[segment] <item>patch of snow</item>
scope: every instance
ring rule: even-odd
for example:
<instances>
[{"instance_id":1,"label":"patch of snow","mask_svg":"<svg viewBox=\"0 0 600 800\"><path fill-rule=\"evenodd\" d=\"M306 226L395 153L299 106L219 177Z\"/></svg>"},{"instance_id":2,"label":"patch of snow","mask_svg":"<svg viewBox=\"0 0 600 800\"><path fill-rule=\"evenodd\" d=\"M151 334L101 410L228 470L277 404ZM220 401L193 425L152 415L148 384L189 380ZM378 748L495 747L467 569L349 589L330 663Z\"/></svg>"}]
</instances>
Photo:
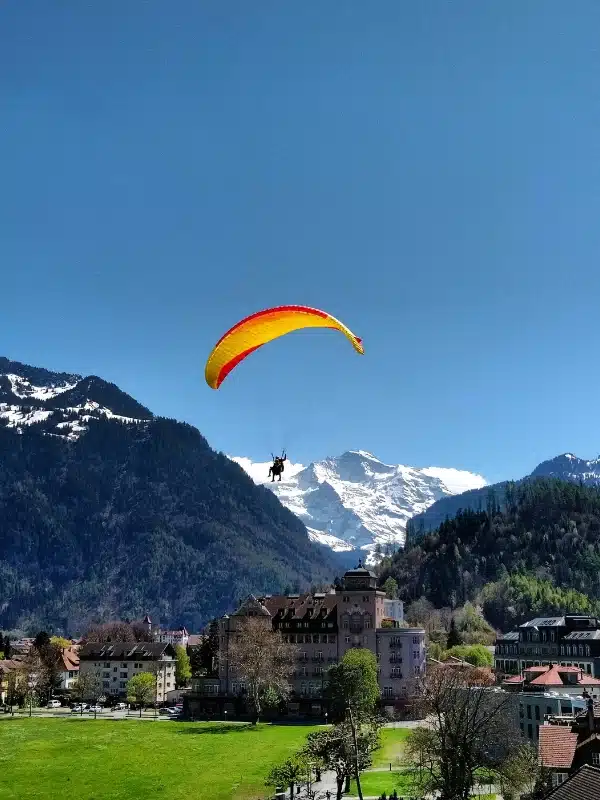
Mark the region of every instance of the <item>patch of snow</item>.
<instances>
[{"instance_id":1,"label":"patch of snow","mask_svg":"<svg viewBox=\"0 0 600 800\"><path fill-rule=\"evenodd\" d=\"M78 383L65 383L48 386L38 387L18 375L9 373L6 376L10 381L13 394L21 399L33 398L44 401L55 397L75 387Z\"/></svg>"},{"instance_id":2,"label":"patch of snow","mask_svg":"<svg viewBox=\"0 0 600 800\"><path fill-rule=\"evenodd\" d=\"M353 550L353 547L343 540L331 535L309 528L307 528L309 539L314 542L330 547L335 552L344 552Z\"/></svg>"},{"instance_id":3,"label":"patch of snow","mask_svg":"<svg viewBox=\"0 0 600 800\"><path fill-rule=\"evenodd\" d=\"M52 410L48 411L37 409L30 412L26 412L19 406L2 403L0 406L0 418L8 419L8 427L16 427L22 425L29 425L45 421L54 413Z\"/></svg>"}]
</instances>

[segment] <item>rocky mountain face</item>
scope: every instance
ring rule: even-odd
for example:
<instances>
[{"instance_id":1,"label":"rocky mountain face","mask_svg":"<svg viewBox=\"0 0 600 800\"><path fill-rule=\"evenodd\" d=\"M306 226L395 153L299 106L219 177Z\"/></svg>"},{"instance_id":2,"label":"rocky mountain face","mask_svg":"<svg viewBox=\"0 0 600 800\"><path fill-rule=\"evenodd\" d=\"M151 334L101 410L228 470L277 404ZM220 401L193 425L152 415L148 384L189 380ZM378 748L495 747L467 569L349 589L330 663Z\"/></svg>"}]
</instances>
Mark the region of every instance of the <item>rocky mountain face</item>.
<instances>
[{"instance_id":1,"label":"rocky mountain face","mask_svg":"<svg viewBox=\"0 0 600 800\"><path fill-rule=\"evenodd\" d=\"M304 526L271 492L255 485L240 467L211 449L199 431L189 425L158 417L113 384L96 377L57 373L0 358L0 628L48 629L57 632L78 633L91 621L140 616L149 613L166 625L184 625L195 631L213 616L229 610L247 593L274 593L288 586L297 591L313 583L332 579L339 569L332 551L310 541Z\"/></svg>"},{"instance_id":2,"label":"rocky mountain face","mask_svg":"<svg viewBox=\"0 0 600 800\"><path fill-rule=\"evenodd\" d=\"M287 464L281 483L270 483L268 477L269 464L258 464L244 458L234 458L257 483L267 485L284 505L305 524L313 541L322 543L339 552L361 549L370 551L368 560L373 561L375 546L392 544L396 547L404 543L407 520L426 509L440 498L454 495L471 488L485 486L486 482L483 477L469 472L446 468L418 468L384 463L368 452L358 450L345 452L341 456L312 463L306 467L296 464Z\"/></svg>"}]
</instances>

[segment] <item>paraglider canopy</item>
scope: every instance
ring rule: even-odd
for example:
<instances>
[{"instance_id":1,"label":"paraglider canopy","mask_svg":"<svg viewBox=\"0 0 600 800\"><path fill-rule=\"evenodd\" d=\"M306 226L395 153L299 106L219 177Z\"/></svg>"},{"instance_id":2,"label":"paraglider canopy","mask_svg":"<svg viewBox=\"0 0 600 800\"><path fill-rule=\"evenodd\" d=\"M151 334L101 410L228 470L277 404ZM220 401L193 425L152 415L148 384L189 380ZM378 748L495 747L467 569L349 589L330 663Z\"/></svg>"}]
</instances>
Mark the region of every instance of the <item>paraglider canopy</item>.
<instances>
[{"instance_id":1,"label":"paraglider canopy","mask_svg":"<svg viewBox=\"0 0 600 800\"><path fill-rule=\"evenodd\" d=\"M327 328L339 330L347 337L358 354L365 354L362 340L354 334L341 322L324 311L306 306L291 305L271 308L256 313L240 321L222 336L215 346L208 359L205 369L205 378L208 385L217 390L229 373L245 358L264 344L293 331L305 328Z\"/></svg>"}]
</instances>

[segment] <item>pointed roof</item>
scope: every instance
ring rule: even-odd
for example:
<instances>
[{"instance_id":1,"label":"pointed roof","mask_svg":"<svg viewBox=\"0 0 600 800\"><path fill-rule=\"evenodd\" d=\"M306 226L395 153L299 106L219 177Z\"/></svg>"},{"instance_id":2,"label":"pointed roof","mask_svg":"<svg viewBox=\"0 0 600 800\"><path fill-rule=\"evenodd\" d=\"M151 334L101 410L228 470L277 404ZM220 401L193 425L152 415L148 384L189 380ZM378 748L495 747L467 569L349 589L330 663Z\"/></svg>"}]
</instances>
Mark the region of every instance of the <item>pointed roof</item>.
<instances>
[{"instance_id":1,"label":"pointed roof","mask_svg":"<svg viewBox=\"0 0 600 800\"><path fill-rule=\"evenodd\" d=\"M547 795L547 800L596 800L600 795L600 768L588 765L584 765L580 769Z\"/></svg>"},{"instance_id":2,"label":"pointed roof","mask_svg":"<svg viewBox=\"0 0 600 800\"><path fill-rule=\"evenodd\" d=\"M257 616L270 617L271 614L264 604L259 601L252 593L232 615L233 616Z\"/></svg>"}]
</instances>

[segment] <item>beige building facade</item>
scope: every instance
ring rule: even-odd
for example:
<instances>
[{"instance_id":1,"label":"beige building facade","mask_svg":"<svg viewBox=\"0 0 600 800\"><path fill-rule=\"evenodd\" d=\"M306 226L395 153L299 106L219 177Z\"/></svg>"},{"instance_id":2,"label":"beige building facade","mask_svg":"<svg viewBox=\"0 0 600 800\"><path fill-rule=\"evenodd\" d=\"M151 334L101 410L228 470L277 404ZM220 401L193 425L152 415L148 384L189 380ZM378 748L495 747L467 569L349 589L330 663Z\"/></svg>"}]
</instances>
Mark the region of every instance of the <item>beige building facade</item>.
<instances>
[{"instance_id":1,"label":"beige building facade","mask_svg":"<svg viewBox=\"0 0 600 800\"><path fill-rule=\"evenodd\" d=\"M156 702L161 703L166 701L167 693L175 689L175 677L176 655L172 644L140 642L132 643L107 642L109 643L88 643L79 650L79 669L81 675L91 674L96 676L101 686L101 694L114 696L125 697L127 693L127 681L137 674L147 672L156 676Z\"/></svg>"},{"instance_id":2,"label":"beige building facade","mask_svg":"<svg viewBox=\"0 0 600 800\"><path fill-rule=\"evenodd\" d=\"M295 668L291 678L292 694L291 703L310 699L319 700L322 696L328 668L340 661L350 648L366 648L375 654L378 660L379 680L383 703L392 705L409 697L416 679L425 671L425 630L400 627L386 616L385 593L378 589L376 576L360 564L357 568L346 572L339 587L327 594L320 593L284 596L250 597L234 614L224 616L219 622L219 641L220 657L218 678L204 679L196 685L196 691L208 696L234 697L245 692L245 684L232 671L227 661L229 643L247 615L264 617L265 623L280 631L285 641L296 646Z\"/></svg>"}]
</instances>

